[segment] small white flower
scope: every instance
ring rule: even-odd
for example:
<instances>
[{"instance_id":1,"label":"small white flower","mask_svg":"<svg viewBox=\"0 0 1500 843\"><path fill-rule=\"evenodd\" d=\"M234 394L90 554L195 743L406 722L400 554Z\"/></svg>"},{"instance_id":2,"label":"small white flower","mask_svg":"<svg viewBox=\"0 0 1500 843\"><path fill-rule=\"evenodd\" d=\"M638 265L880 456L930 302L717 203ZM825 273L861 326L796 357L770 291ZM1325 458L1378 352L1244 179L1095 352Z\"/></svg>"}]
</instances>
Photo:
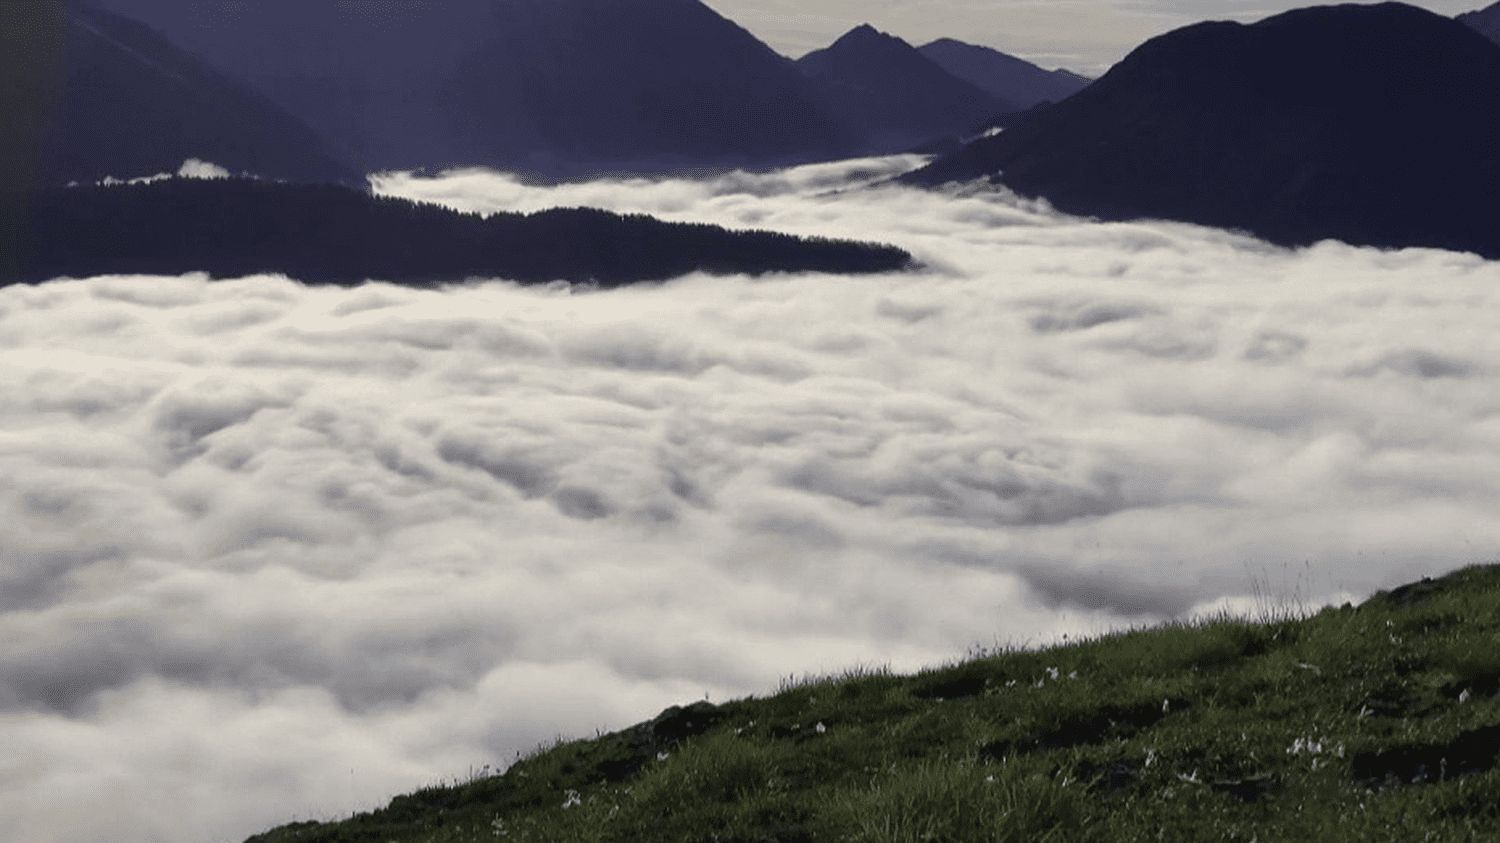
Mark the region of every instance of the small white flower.
<instances>
[{"instance_id":1,"label":"small white flower","mask_svg":"<svg viewBox=\"0 0 1500 843\"><path fill-rule=\"evenodd\" d=\"M820 735L826 734L827 728L825 724L821 722L818 722L815 727L816 733Z\"/></svg>"},{"instance_id":2,"label":"small white flower","mask_svg":"<svg viewBox=\"0 0 1500 843\"><path fill-rule=\"evenodd\" d=\"M1461 693L1458 698L1458 702L1460 705L1465 704L1471 699L1471 691L1466 688Z\"/></svg>"},{"instance_id":3,"label":"small white flower","mask_svg":"<svg viewBox=\"0 0 1500 843\"><path fill-rule=\"evenodd\" d=\"M562 808L566 810L582 805L581 796L577 790L568 790Z\"/></svg>"},{"instance_id":4,"label":"small white flower","mask_svg":"<svg viewBox=\"0 0 1500 843\"><path fill-rule=\"evenodd\" d=\"M659 762L665 762L670 757L670 753L663 751L659 751L655 759Z\"/></svg>"},{"instance_id":5,"label":"small white flower","mask_svg":"<svg viewBox=\"0 0 1500 843\"><path fill-rule=\"evenodd\" d=\"M1287 750L1287 754L1292 755L1300 755L1305 754L1313 756L1317 756L1323 754L1324 746L1320 741L1312 737L1298 737Z\"/></svg>"}]
</instances>

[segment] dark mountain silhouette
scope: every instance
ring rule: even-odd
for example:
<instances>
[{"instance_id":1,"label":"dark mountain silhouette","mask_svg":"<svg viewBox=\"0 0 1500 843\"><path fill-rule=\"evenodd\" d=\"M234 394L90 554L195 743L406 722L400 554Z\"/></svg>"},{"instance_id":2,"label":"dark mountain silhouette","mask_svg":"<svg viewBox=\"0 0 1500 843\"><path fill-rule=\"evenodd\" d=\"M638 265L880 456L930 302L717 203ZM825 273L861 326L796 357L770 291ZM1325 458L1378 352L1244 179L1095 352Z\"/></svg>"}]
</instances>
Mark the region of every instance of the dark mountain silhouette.
<instances>
[{"instance_id":1,"label":"dark mountain silhouette","mask_svg":"<svg viewBox=\"0 0 1500 843\"><path fill-rule=\"evenodd\" d=\"M201 271L220 278L276 271L309 283L357 284L371 278L424 286L476 277L533 282L564 280L612 285L676 277L691 272L760 274L770 272L866 273L905 270L912 259L894 247L757 232L735 232L709 225L668 223L644 216L623 216L598 210L572 209L482 217L330 185L297 185L238 179L212 181L174 179L147 184L77 187L28 195L19 244L0 268L0 283L107 274L178 274ZM20 198L11 193L0 202L14 206Z\"/></svg>"},{"instance_id":2,"label":"dark mountain silhouette","mask_svg":"<svg viewBox=\"0 0 1500 843\"><path fill-rule=\"evenodd\" d=\"M951 74L970 83L1019 108L1028 109L1045 102L1060 102L1088 86L1090 79L1063 69L1049 71L1031 63L991 48L970 44L953 39L940 39L918 48L922 54Z\"/></svg>"},{"instance_id":3,"label":"dark mountain silhouette","mask_svg":"<svg viewBox=\"0 0 1500 843\"><path fill-rule=\"evenodd\" d=\"M1500 180L1500 50L1464 25L1405 4L1318 7L1286 13L1252 25L1209 23L1185 28L1146 43L1089 88L994 137L981 140L906 178L921 185L982 178L1002 181L1023 194L1046 197L1063 211L1109 218L1165 218L1245 230L1280 244L1307 244L1327 237L1364 245L1445 247L1500 257L1500 226L1495 223Z\"/></svg>"},{"instance_id":4,"label":"dark mountain silhouette","mask_svg":"<svg viewBox=\"0 0 1500 843\"><path fill-rule=\"evenodd\" d=\"M337 151L366 170L461 163L451 148L450 105L439 98L440 82L456 71L462 58L477 50L495 25L494 0L442 0L438 2L338 0L94 0L100 4L146 22L184 48L257 89L307 123Z\"/></svg>"},{"instance_id":5,"label":"dark mountain silhouette","mask_svg":"<svg viewBox=\"0 0 1500 843\"><path fill-rule=\"evenodd\" d=\"M1458 16L1459 20L1484 35L1492 41L1500 45L1500 2L1483 9L1463 14Z\"/></svg>"},{"instance_id":6,"label":"dark mountain silhouette","mask_svg":"<svg viewBox=\"0 0 1500 843\"><path fill-rule=\"evenodd\" d=\"M816 90L789 61L697 0L443 0L439 2L349 2L345 0L264 0L231 4L184 0L101 0L158 25L183 44L252 83L371 169L480 164L562 175L601 170L660 170L678 167L768 166L836 157L857 150L859 139L836 124Z\"/></svg>"},{"instance_id":7,"label":"dark mountain silhouette","mask_svg":"<svg viewBox=\"0 0 1500 843\"><path fill-rule=\"evenodd\" d=\"M469 143L481 147L505 136L516 153L533 154L545 170L548 158L617 168L661 170L682 166L768 166L825 158L851 152L858 141L839 126L793 63L697 0L506 0L495 7L500 24L481 50L466 60L444 91L472 117L462 128ZM518 121L525 127L522 137L506 137Z\"/></svg>"},{"instance_id":8,"label":"dark mountain silhouette","mask_svg":"<svg viewBox=\"0 0 1500 843\"><path fill-rule=\"evenodd\" d=\"M307 127L269 101L180 50L143 24L87 6L29 0L21 3L4 3L8 35L5 46L8 58L27 70L5 77L8 101L0 130L6 150L6 184L61 185L71 181L91 182L108 176L131 177L176 171L186 159L195 158L271 178L310 181L355 181L358 174L336 162Z\"/></svg>"},{"instance_id":9,"label":"dark mountain silhouette","mask_svg":"<svg viewBox=\"0 0 1500 843\"><path fill-rule=\"evenodd\" d=\"M901 151L938 138L964 135L998 113L1021 110L1017 105L999 98L949 73L902 39L880 32L867 24L848 32L829 47L808 54L796 62L805 74L825 86L828 105L846 124L857 127L866 143L866 151Z\"/></svg>"}]
</instances>

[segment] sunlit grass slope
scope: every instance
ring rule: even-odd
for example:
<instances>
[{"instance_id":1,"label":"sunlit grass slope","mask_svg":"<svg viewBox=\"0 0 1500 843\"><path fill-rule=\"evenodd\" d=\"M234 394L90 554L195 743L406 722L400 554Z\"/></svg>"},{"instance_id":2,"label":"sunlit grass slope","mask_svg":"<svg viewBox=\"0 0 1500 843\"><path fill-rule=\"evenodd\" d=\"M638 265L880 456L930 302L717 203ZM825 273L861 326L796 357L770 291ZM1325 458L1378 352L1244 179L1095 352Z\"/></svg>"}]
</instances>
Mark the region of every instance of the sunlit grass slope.
<instances>
[{"instance_id":1,"label":"sunlit grass slope","mask_svg":"<svg viewBox=\"0 0 1500 843\"><path fill-rule=\"evenodd\" d=\"M1279 618L1257 623L1220 620L1124 634L1044 651L1006 653L914 676L860 675L791 687L769 698L669 710L653 721L600 739L563 743L519 762L503 775L397 798L384 810L337 823L291 825L253 839L255 843L359 841L809 841L933 841L1500 840L1500 567L1471 568L1303 619Z\"/></svg>"}]
</instances>

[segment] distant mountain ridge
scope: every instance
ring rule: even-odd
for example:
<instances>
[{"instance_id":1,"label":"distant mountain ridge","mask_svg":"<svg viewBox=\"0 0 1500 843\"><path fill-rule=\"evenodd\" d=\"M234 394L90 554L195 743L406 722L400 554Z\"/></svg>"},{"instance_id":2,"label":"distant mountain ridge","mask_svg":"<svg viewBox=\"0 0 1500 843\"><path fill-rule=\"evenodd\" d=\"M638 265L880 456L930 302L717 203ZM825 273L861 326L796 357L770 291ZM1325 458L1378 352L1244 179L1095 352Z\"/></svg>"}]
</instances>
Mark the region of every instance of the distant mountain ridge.
<instances>
[{"instance_id":1,"label":"distant mountain ridge","mask_svg":"<svg viewBox=\"0 0 1500 843\"><path fill-rule=\"evenodd\" d=\"M1064 211L1113 219L1164 218L1248 231L1274 242L1295 245L1328 238L1382 247L1431 246L1500 257L1500 228L1494 221L1500 171L1500 49L1452 19L1399 3L1311 8L1287 13L1250 25L1208 22L1169 33L1140 47L1096 83L1059 105L1042 110L1000 135L979 141L906 178L927 185L984 178L1002 182L1026 195L1046 197Z\"/></svg>"},{"instance_id":2,"label":"distant mountain ridge","mask_svg":"<svg viewBox=\"0 0 1500 843\"><path fill-rule=\"evenodd\" d=\"M364 170L460 163L447 146L449 105L439 97L441 80L455 71L461 58L480 47L482 36L495 25L491 0L376 2L336 0L254 0L250 2L206 2L202 0L92 0L105 7L149 24L185 49L258 90L311 126L332 148Z\"/></svg>"},{"instance_id":3,"label":"distant mountain ridge","mask_svg":"<svg viewBox=\"0 0 1500 843\"><path fill-rule=\"evenodd\" d=\"M518 143L513 154L531 154L542 170L576 161L629 169L663 170L704 166L767 167L840 156L858 151L860 141L829 114L816 90L790 62L743 29L697 0L502 0L495 5L498 23L481 50L468 57L444 91L469 107L474 119L464 131L481 145L521 122L540 144Z\"/></svg>"},{"instance_id":4,"label":"distant mountain ridge","mask_svg":"<svg viewBox=\"0 0 1500 843\"><path fill-rule=\"evenodd\" d=\"M786 59L698 0L455 0L400 3L350 3L345 0L257 0L253 3L213 4L192 0L99 0L161 28L189 48L256 86L314 127L330 143L369 170L481 165L557 174L706 167L763 167L846 156L860 151L860 141L831 117L818 90Z\"/></svg>"},{"instance_id":5,"label":"distant mountain ridge","mask_svg":"<svg viewBox=\"0 0 1500 843\"><path fill-rule=\"evenodd\" d=\"M799 69L826 87L830 109L848 124L857 127L866 140L868 151L897 152L939 137L967 134L983 121L999 113L1022 110L1017 106L949 73L904 40L879 31L866 23L845 34L829 47L808 54L797 61Z\"/></svg>"},{"instance_id":6,"label":"distant mountain ridge","mask_svg":"<svg viewBox=\"0 0 1500 843\"><path fill-rule=\"evenodd\" d=\"M737 167L758 169L868 154L905 151L926 142L963 136L1003 115L1075 89L1078 80L1022 63L984 77L986 86L1014 88L1028 100L1021 104L953 73L906 42L861 26L828 48L793 62L699 0L416 0L378 3L346 0L264 0L212 3L201 0L88 0L141 20L265 95L312 127L338 155L367 171L479 165L559 177ZM1010 59L994 52L988 62Z\"/></svg>"},{"instance_id":7,"label":"distant mountain ridge","mask_svg":"<svg viewBox=\"0 0 1500 843\"><path fill-rule=\"evenodd\" d=\"M1093 80L1064 69L1046 70L1034 64L992 48L971 44L951 38L943 38L921 46L919 51L951 74L984 90L1019 109L1028 109L1045 102L1059 102L1085 88Z\"/></svg>"},{"instance_id":8,"label":"distant mountain ridge","mask_svg":"<svg viewBox=\"0 0 1500 843\"><path fill-rule=\"evenodd\" d=\"M55 185L174 172L189 158L211 160L231 170L296 181L359 181L359 173L335 158L308 127L265 98L178 48L146 25L84 4L32 1L5 5L22 37L10 49L12 59L40 69L32 75L7 75L6 85L29 88L15 96L24 104L8 106L2 133L7 147L21 148L28 163L12 160L7 184Z\"/></svg>"},{"instance_id":9,"label":"distant mountain ridge","mask_svg":"<svg viewBox=\"0 0 1500 843\"><path fill-rule=\"evenodd\" d=\"M1483 9L1459 15L1457 19L1484 35L1491 40L1500 45L1500 3L1496 3Z\"/></svg>"}]
</instances>

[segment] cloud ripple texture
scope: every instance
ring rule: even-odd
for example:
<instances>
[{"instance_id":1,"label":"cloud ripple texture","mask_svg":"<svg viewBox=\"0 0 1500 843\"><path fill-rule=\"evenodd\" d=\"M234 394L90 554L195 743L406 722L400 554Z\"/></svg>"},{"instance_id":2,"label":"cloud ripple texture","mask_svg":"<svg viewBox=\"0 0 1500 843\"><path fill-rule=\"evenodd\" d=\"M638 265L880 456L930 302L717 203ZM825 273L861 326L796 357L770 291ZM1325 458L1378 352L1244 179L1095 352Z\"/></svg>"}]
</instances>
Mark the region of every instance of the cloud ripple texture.
<instances>
[{"instance_id":1,"label":"cloud ripple texture","mask_svg":"<svg viewBox=\"0 0 1500 843\"><path fill-rule=\"evenodd\" d=\"M377 178L378 190L482 212L587 205L744 227L885 240L914 251L926 270L884 277L692 278L608 292L485 281L425 292L376 283L357 289L310 289L286 278L95 278L0 290L0 747L0 826L27 842L234 840L282 821L330 818L525 752L553 736L626 726L672 703L769 691L784 677L874 664L906 669L947 661L978 645L1033 644L1208 611L1313 606L1500 555L1499 264L1439 251L1384 252L1329 243L1296 252L1185 224L1093 224L993 191L929 193L879 185L916 161L888 159L700 179L533 186L491 171Z\"/></svg>"}]
</instances>

